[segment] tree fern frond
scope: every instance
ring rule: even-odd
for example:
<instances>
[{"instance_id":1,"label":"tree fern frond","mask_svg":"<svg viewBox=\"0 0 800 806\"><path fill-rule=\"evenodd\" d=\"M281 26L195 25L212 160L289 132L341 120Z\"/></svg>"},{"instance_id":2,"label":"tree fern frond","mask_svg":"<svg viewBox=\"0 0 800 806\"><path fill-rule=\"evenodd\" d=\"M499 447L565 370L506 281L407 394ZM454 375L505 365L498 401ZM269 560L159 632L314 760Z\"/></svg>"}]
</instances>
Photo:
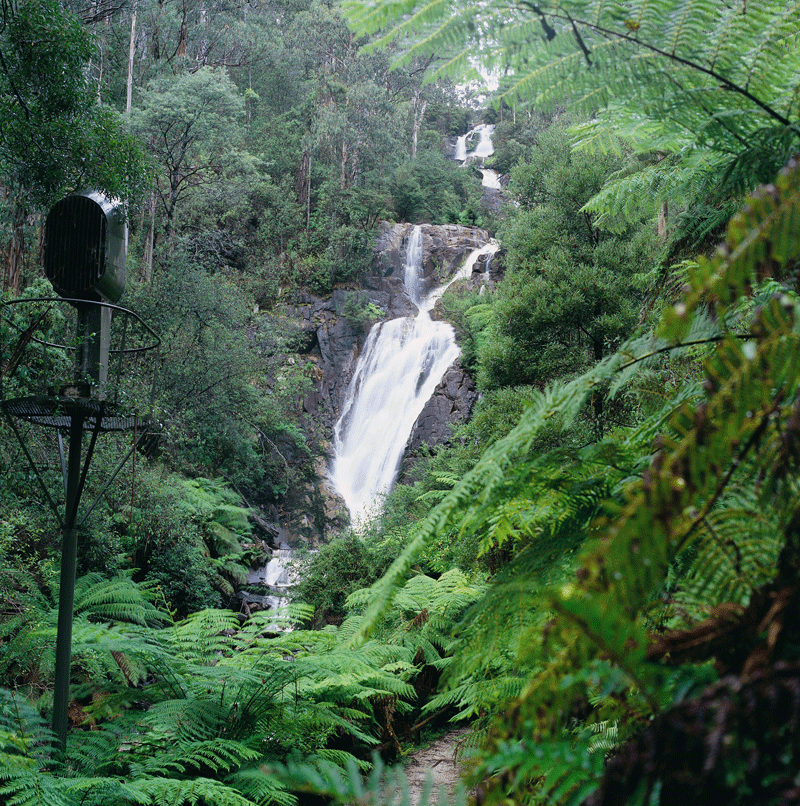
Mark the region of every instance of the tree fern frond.
<instances>
[{"instance_id":1,"label":"tree fern frond","mask_svg":"<svg viewBox=\"0 0 800 806\"><path fill-rule=\"evenodd\" d=\"M156 804L188 804L192 806L208 803L218 806L255 806L254 802L246 798L224 783L208 778L195 777L190 780L181 780L170 778L147 777L136 780L136 788Z\"/></svg>"},{"instance_id":2,"label":"tree fern frond","mask_svg":"<svg viewBox=\"0 0 800 806\"><path fill-rule=\"evenodd\" d=\"M38 767L26 765L12 766L5 757L0 757L0 763L4 762L3 771L0 775L0 797L7 806L72 806L76 801L69 797L64 780L42 772Z\"/></svg>"},{"instance_id":3,"label":"tree fern frond","mask_svg":"<svg viewBox=\"0 0 800 806\"><path fill-rule=\"evenodd\" d=\"M226 782L255 804L259 806L297 806L298 801L297 796L287 790L284 782L275 775L270 768L265 765L261 767L247 767L233 773L226 778Z\"/></svg>"},{"instance_id":4,"label":"tree fern frond","mask_svg":"<svg viewBox=\"0 0 800 806\"><path fill-rule=\"evenodd\" d=\"M52 731L37 709L33 708L27 701L16 692L0 688L0 734L2 738L2 750L5 758L12 756L25 757L37 763L43 763L51 760L53 741Z\"/></svg>"},{"instance_id":5,"label":"tree fern frond","mask_svg":"<svg viewBox=\"0 0 800 806\"><path fill-rule=\"evenodd\" d=\"M210 699L183 699L181 700L167 700L156 703L147 712L146 721L157 734L174 736L183 741L210 741L218 734L220 727L227 718L228 712L224 706Z\"/></svg>"},{"instance_id":6,"label":"tree fern frond","mask_svg":"<svg viewBox=\"0 0 800 806\"><path fill-rule=\"evenodd\" d=\"M386 768L376 756L373 760L373 768L367 777L362 776L355 764L351 764L344 773L339 767L322 761L313 764L287 764L281 771L296 792L310 792L328 797L341 804L389 803L405 806L410 803L408 781L402 768ZM417 806L431 806L435 803L445 806L466 806L467 800L465 787L459 785L451 795L444 792L434 793L430 781L424 788Z\"/></svg>"},{"instance_id":7,"label":"tree fern frond","mask_svg":"<svg viewBox=\"0 0 800 806\"><path fill-rule=\"evenodd\" d=\"M494 742L493 764L502 769L514 769L516 777L515 789L526 794L532 802L562 804L568 806L582 804L599 785L603 769L602 753L588 754L585 749L588 740L582 737L556 739L543 742L524 741L499 743ZM479 766L474 775L484 775L489 771Z\"/></svg>"},{"instance_id":8,"label":"tree fern frond","mask_svg":"<svg viewBox=\"0 0 800 806\"><path fill-rule=\"evenodd\" d=\"M208 768L215 773L226 772L239 767L246 762L254 761L260 759L260 754L235 741L216 737L212 739L200 741L180 742L178 745L164 748L158 755L151 756L141 768L148 775L177 773L184 774Z\"/></svg>"},{"instance_id":9,"label":"tree fern frond","mask_svg":"<svg viewBox=\"0 0 800 806\"><path fill-rule=\"evenodd\" d=\"M175 624L164 634L164 638L170 640L177 649L188 657L204 662L231 651L231 642L225 632L235 633L239 623L236 613L229 610L219 610L207 608L192 614L182 621Z\"/></svg>"},{"instance_id":10,"label":"tree fern frond","mask_svg":"<svg viewBox=\"0 0 800 806\"><path fill-rule=\"evenodd\" d=\"M157 595L146 585L133 583L129 574L107 579L98 573L94 573L76 579L75 596L75 613L89 618L131 622L144 626L165 623L170 620L169 614L158 609L153 603Z\"/></svg>"}]
</instances>

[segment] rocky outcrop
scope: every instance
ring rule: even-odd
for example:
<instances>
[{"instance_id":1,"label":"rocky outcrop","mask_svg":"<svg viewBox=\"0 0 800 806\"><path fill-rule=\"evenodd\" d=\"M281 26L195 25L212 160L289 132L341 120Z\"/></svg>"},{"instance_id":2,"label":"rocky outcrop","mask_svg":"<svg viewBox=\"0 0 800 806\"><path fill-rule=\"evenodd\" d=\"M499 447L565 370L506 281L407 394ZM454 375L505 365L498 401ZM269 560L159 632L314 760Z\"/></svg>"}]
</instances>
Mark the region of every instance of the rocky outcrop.
<instances>
[{"instance_id":1,"label":"rocky outcrop","mask_svg":"<svg viewBox=\"0 0 800 806\"><path fill-rule=\"evenodd\" d=\"M372 321L353 316L347 300L355 294L365 295L373 313L378 308L386 320L415 314L416 310L405 291L404 274L407 241L413 224L384 225L378 238L375 255L365 290L336 289L328 300L307 294L284 308L284 314L295 324L290 347L315 367L316 384L298 400L298 406L307 416L307 431L324 450L330 441ZM457 361L447 372L414 426L406 452L408 458L423 445L433 446L448 441L451 436L450 424L466 421L476 400L475 383ZM487 230L456 225L422 225L423 243L423 267L427 290L442 284L452 276L471 252L489 241ZM297 491L307 522L291 524L292 532L310 539L323 528L342 526L348 519L342 500L327 480L325 459L321 459L315 468L316 480L311 488ZM485 264L475 269L474 277L485 277Z\"/></svg>"},{"instance_id":2,"label":"rocky outcrop","mask_svg":"<svg viewBox=\"0 0 800 806\"><path fill-rule=\"evenodd\" d=\"M315 416L328 431L338 417L339 406L352 376L365 335L364 328L345 317L342 312L349 292L338 288L329 299L323 300L307 294L300 304L286 306L283 313L296 323L295 349L306 356L317 368L317 385L302 399L302 407L305 412ZM369 294L369 302L388 313L389 299L387 294L373 292Z\"/></svg>"},{"instance_id":3,"label":"rocky outcrop","mask_svg":"<svg viewBox=\"0 0 800 806\"><path fill-rule=\"evenodd\" d=\"M489 241L489 232L483 229L452 224L446 225L422 225L423 271L426 292L443 283L450 278L474 249L479 248ZM408 237L415 224L391 224L385 223L377 240L376 253L368 283L369 288L386 292L404 290L403 277ZM396 315L409 315L405 313Z\"/></svg>"},{"instance_id":4,"label":"rocky outcrop","mask_svg":"<svg viewBox=\"0 0 800 806\"><path fill-rule=\"evenodd\" d=\"M487 287L492 291L505 275L505 261L506 251L502 249L495 253L480 256L473 267L472 274L469 283L469 287L482 292L482 287Z\"/></svg>"},{"instance_id":5,"label":"rocky outcrop","mask_svg":"<svg viewBox=\"0 0 800 806\"><path fill-rule=\"evenodd\" d=\"M413 463L414 457L423 445L431 446L449 443L452 435L451 425L465 422L470 416L478 395L474 381L468 372L461 365L457 359L447 371L424 408L413 427L407 445L402 464L404 472Z\"/></svg>"},{"instance_id":6,"label":"rocky outcrop","mask_svg":"<svg viewBox=\"0 0 800 806\"><path fill-rule=\"evenodd\" d=\"M295 322L294 348L317 366L317 384L302 400L301 407L330 433L341 412L342 405L370 324L351 321L344 314L346 300L350 294L366 293L369 303L382 311L386 320L411 315L416 311L405 292L404 281L405 250L412 224L387 225L383 226L376 245L376 253L366 290L361 292L337 288L326 301L306 294L298 303L285 307L285 314ZM423 225L423 267L428 289L442 284L458 269L471 251L484 245L490 239L487 230L456 225Z\"/></svg>"}]
</instances>

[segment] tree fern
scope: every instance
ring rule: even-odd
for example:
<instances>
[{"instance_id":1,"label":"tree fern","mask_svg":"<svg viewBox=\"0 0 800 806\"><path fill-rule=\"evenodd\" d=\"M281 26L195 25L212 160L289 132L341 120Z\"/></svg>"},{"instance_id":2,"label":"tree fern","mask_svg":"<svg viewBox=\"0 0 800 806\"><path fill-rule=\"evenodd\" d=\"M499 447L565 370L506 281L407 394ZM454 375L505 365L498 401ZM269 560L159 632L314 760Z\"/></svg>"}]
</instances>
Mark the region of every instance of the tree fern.
<instances>
[{"instance_id":1,"label":"tree fern","mask_svg":"<svg viewBox=\"0 0 800 806\"><path fill-rule=\"evenodd\" d=\"M130 574L124 574L108 579L98 573L92 573L76 579L75 600L75 614L91 620L101 619L125 622L142 625L157 625L169 621L169 615L157 607L153 602L158 598L152 586L130 583Z\"/></svg>"},{"instance_id":2,"label":"tree fern","mask_svg":"<svg viewBox=\"0 0 800 806\"><path fill-rule=\"evenodd\" d=\"M508 77L499 103L529 104L538 110L554 109L566 101L581 116L594 118L578 135L582 147L603 151L619 149L619 138L642 155L658 152L675 157L668 185L660 183L660 171L618 178L591 205L612 228L618 215L631 215L630 203L652 204L667 198L675 213L699 203L709 187L719 199L749 191L756 183L769 181L800 145L797 96L800 89L800 58L796 44L796 22L800 13L798 1L767 0L756 5L715 0L640 0L622 5L601 0L553 0L535 3L468 2L455 8L445 3L412 1L379 3L351 0L344 7L352 26L361 33L385 32L370 47L398 42L399 65L420 54L446 56L443 70L450 71L453 65L482 65L485 72L497 71ZM694 233L695 244L725 221L712 216L705 233ZM655 183L659 192L653 197L625 193ZM699 218L695 210L686 225Z\"/></svg>"},{"instance_id":3,"label":"tree fern","mask_svg":"<svg viewBox=\"0 0 800 806\"><path fill-rule=\"evenodd\" d=\"M693 558L685 589L691 589L694 601L720 589L741 602L768 574L797 505L797 493L784 465L795 461L786 450L786 433L796 406L794 394L800 380L796 351L795 304L777 297L761 308L753 325L754 339L744 342L727 332L706 361L706 400L701 406L678 405L660 441L662 447L652 464L626 494L628 503L609 524L603 538L582 556L580 583L548 593L548 605L559 617L541 646L562 667L585 668L598 656L610 658L653 711L659 709L660 671L643 663L648 639L641 616L651 612L672 562L691 547ZM729 246L712 261L701 261L690 280L692 288L686 301L666 313L661 335L679 339L690 332L689 308L694 310L711 296L718 316L724 316L735 300L756 282L760 256L768 252L784 265L796 259L800 249L791 233L797 217L797 170L783 174L771 196L755 196L749 209L730 225ZM523 699L528 714L547 703L548 710L569 708L568 687L554 674L557 666L551 664L536 676ZM755 489L758 476L771 481L762 483L757 505L770 511L765 531L778 537L764 544L764 534L736 504L735 489ZM540 654L534 647L529 655L531 661Z\"/></svg>"}]
</instances>

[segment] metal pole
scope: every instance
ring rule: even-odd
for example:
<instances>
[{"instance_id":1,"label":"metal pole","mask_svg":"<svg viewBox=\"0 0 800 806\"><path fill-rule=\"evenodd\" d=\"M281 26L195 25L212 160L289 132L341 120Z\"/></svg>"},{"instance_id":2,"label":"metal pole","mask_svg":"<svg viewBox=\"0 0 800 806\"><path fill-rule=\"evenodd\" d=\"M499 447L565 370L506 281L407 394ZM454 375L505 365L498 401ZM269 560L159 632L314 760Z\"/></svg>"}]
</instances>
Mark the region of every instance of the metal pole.
<instances>
[{"instance_id":1,"label":"metal pole","mask_svg":"<svg viewBox=\"0 0 800 806\"><path fill-rule=\"evenodd\" d=\"M67 738L71 655L71 645L77 554L77 534L76 521L81 469L81 456L84 416L73 412L70 425L67 488L65 507L65 520L62 527L62 551L56 653L56 661L52 726L59 747L65 751Z\"/></svg>"}]
</instances>

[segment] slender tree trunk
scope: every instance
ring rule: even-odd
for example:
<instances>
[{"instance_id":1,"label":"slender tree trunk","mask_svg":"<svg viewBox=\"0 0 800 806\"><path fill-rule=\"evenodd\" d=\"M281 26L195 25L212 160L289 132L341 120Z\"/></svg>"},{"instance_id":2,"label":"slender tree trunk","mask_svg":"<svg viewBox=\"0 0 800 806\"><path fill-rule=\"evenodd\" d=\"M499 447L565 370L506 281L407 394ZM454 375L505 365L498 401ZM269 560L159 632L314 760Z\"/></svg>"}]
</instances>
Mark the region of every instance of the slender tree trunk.
<instances>
[{"instance_id":1,"label":"slender tree trunk","mask_svg":"<svg viewBox=\"0 0 800 806\"><path fill-rule=\"evenodd\" d=\"M602 437L604 432L604 393L597 388L591 395L591 403L594 419L594 427L598 439ZM604 341L602 333L595 333L592 337L592 351L594 362L596 365L602 360L604 352Z\"/></svg>"},{"instance_id":2,"label":"slender tree trunk","mask_svg":"<svg viewBox=\"0 0 800 806\"><path fill-rule=\"evenodd\" d=\"M155 192L151 191L148 202L147 219L147 228L144 235L144 245L142 259L142 269L144 281L149 285L152 281L153 259L155 232L155 222L156 200Z\"/></svg>"},{"instance_id":3,"label":"slender tree trunk","mask_svg":"<svg viewBox=\"0 0 800 806\"><path fill-rule=\"evenodd\" d=\"M417 152L419 131L420 131L427 105L427 99L420 99L419 92L415 92L414 97L414 113L412 137L412 145L411 156L412 160L416 158Z\"/></svg>"},{"instance_id":4,"label":"slender tree trunk","mask_svg":"<svg viewBox=\"0 0 800 806\"><path fill-rule=\"evenodd\" d=\"M17 202L12 202L10 234L6 252L6 269L4 281L5 290L15 297L19 291L24 253L24 228L26 216L26 210Z\"/></svg>"},{"instance_id":5,"label":"slender tree trunk","mask_svg":"<svg viewBox=\"0 0 800 806\"><path fill-rule=\"evenodd\" d=\"M346 190L348 174L347 170L348 158L348 147L346 135L342 136L341 154L340 177L340 188L342 191Z\"/></svg>"},{"instance_id":6,"label":"slender tree trunk","mask_svg":"<svg viewBox=\"0 0 800 806\"><path fill-rule=\"evenodd\" d=\"M668 203L665 199L659 208L658 217L658 235L661 240L666 240L668 235Z\"/></svg>"},{"instance_id":7,"label":"slender tree trunk","mask_svg":"<svg viewBox=\"0 0 800 806\"><path fill-rule=\"evenodd\" d=\"M661 240L666 240L668 235L668 201L665 199L660 206L658 213L657 227L658 235ZM662 152L657 152L657 158L658 162L666 158L666 153Z\"/></svg>"},{"instance_id":8,"label":"slender tree trunk","mask_svg":"<svg viewBox=\"0 0 800 806\"><path fill-rule=\"evenodd\" d=\"M135 53L135 39L137 8L137 4L134 3L131 14L131 25L129 49L126 88L126 113L130 114L132 107L133 66Z\"/></svg>"},{"instance_id":9,"label":"slender tree trunk","mask_svg":"<svg viewBox=\"0 0 800 806\"><path fill-rule=\"evenodd\" d=\"M297 195L298 201L306 210L306 229L308 229L310 222L311 172L312 159L310 149L304 151L301 158L301 163L297 175L295 185L295 191Z\"/></svg>"},{"instance_id":10,"label":"slender tree trunk","mask_svg":"<svg viewBox=\"0 0 800 806\"><path fill-rule=\"evenodd\" d=\"M311 189L311 177L312 157L309 152L308 161L308 168L306 190L306 230L308 230L310 226Z\"/></svg>"}]
</instances>

